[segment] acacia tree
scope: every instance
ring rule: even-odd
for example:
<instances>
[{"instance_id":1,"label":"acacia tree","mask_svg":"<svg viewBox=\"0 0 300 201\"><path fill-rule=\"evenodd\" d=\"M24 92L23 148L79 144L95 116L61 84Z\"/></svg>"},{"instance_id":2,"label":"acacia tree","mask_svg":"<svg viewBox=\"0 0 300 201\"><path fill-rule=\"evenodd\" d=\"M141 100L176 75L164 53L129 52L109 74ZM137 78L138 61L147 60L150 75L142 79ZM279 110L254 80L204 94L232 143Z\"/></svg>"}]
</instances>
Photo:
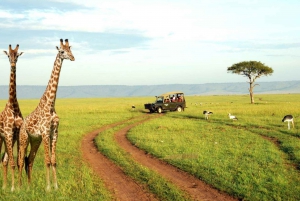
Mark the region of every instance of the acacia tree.
<instances>
[{"instance_id":1,"label":"acacia tree","mask_svg":"<svg viewBox=\"0 0 300 201\"><path fill-rule=\"evenodd\" d=\"M257 78L264 76L272 75L273 71L273 69L260 62L254 61L245 61L243 62L237 63L232 65L232 66L227 68L227 72L234 73L234 74L243 75L249 79L249 83L250 85L249 89L251 102L253 105L254 101L254 97L253 90L256 85L258 85L259 84L254 84Z\"/></svg>"}]
</instances>

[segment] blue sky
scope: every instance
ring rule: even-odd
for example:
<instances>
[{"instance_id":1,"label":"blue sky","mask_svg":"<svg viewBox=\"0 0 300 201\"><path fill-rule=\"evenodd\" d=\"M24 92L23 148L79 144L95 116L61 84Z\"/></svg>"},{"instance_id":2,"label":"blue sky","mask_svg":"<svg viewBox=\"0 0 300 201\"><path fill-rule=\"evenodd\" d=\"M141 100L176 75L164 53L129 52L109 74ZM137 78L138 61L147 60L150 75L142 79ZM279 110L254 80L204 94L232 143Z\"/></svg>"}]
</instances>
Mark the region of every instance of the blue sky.
<instances>
[{"instance_id":1,"label":"blue sky","mask_svg":"<svg viewBox=\"0 0 300 201\"><path fill-rule=\"evenodd\" d=\"M75 57L75 62L64 61L59 84L64 86L85 85L147 85L170 84L192 84L238 82L244 82L248 80L243 76L227 73L227 67L239 62L253 60L260 61L273 68L274 72L272 76L262 77L256 81L261 82L299 80L300 54L300 1L296 0L169 0L130 0L124 1L112 0L108 1L98 0L70 1L71 0L42 1L26 0L1 0L0 9L0 47L4 50L8 50L8 45L20 45L19 51L25 52L19 59L17 65L17 85L47 85L57 52L55 46L59 45L59 38L68 39ZM10 69L7 57L3 53L0 57L0 85L8 85Z\"/></svg>"}]
</instances>

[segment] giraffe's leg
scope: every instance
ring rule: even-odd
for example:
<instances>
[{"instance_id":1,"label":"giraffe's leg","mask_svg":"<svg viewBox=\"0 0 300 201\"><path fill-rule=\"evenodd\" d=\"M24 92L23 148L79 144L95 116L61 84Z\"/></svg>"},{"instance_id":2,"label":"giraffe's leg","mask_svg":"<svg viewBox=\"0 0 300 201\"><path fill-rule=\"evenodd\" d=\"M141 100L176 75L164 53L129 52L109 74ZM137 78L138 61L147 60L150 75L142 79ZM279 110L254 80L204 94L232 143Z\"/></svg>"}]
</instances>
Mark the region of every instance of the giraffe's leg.
<instances>
[{"instance_id":1,"label":"giraffe's leg","mask_svg":"<svg viewBox=\"0 0 300 201\"><path fill-rule=\"evenodd\" d=\"M42 139L44 147L44 157L45 161L44 162L46 166L46 191L50 191L50 169L51 161L49 153L50 147L50 138L49 133L50 135L50 129L48 129L45 135L45 133L42 134Z\"/></svg>"},{"instance_id":2,"label":"giraffe's leg","mask_svg":"<svg viewBox=\"0 0 300 201\"><path fill-rule=\"evenodd\" d=\"M17 153L19 153L19 146L20 148L19 140L19 133L20 129L16 129L15 133L17 134L15 134L14 143L17 142ZM17 158L17 163L16 164L18 168L18 163L19 165L18 160L18 155Z\"/></svg>"},{"instance_id":3,"label":"giraffe's leg","mask_svg":"<svg viewBox=\"0 0 300 201\"><path fill-rule=\"evenodd\" d=\"M6 148L8 156L8 161L10 164L11 168L12 184L11 191L14 191L14 176L15 164L13 154L13 134L12 129L7 130L5 132L5 140Z\"/></svg>"},{"instance_id":4,"label":"giraffe's leg","mask_svg":"<svg viewBox=\"0 0 300 201\"><path fill-rule=\"evenodd\" d=\"M3 182L2 189L5 189L7 184L7 175L8 161L8 157L6 147L5 150L4 155L2 159L3 171Z\"/></svg>"},{"instance_id":5,"label":"giraffe's leg","mask_svg":"<svg viewBox=\"0 0 300 201\"><path fill-rule=\"evenodd\" d=\"M51 156L51 163L52 167L53 177L54 188L57 189L58 189L57 179L56 174L56 145L58 137L58 129L59 121L58 116L53 122L53 135L51 135L51 142L50 146Z\"/></svg>"},{"instance_id":6,"label":"giraffe's leg","mask_svg":"<svg viewBox=\"0 0 300 201\"><path fill-rule=\"evenodd\" d=\"M288 130L290 130L290 122L288 120Z\"/></svg>"},{"instance_id":7,"label":"giraffe's leg","mask_svg":"<svg viewBox=\"0 0 300 201\"><path fill-rule=\"evenodd\" d=\"M21 127L19 135L19 141L18 139L19 145L18 156L18 160L19 178L19 188L22 184L22 170L24 166L24 164L25 156L28 145L28 136L24 127Z\"/></svg>"}]
</instances>

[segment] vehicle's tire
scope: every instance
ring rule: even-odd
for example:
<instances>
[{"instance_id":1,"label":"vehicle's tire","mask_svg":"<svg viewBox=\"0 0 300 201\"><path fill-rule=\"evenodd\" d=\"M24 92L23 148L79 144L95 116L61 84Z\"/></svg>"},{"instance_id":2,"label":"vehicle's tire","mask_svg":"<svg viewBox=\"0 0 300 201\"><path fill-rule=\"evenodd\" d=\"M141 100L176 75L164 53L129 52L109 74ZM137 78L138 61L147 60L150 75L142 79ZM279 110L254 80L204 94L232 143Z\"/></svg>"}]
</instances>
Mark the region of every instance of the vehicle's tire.
<instances>
[{"instance_id":1,"label":"vehicle's tire","mask_svg":"<svg viewBox=\"0 0 300 201\"><path fill-rule=\"evenodd\" d=\"M183 110L181 106L178 106L176 110L178 111L176 112L182 112Z\"/></svg>"},{"instance_id":2,"label":"vehicle's tire","mask_svg":"<svg viewBox=\"0 0 300 201\"><path fill-rule=\"evenodd\" d=\"M149 110L151 114L152 113L155 111L151 109Z\"/></svg>"},{"instance_id":3,"label":"vehicle's tire","mask_svg":"<svg viewBox=\"0 0 300 201\"><path fill-rule=\"evenodd\" d=\"M159 107L158 106L157 111L159 114L162 113L162 109L163 108Z\"/></svg>"}]
</instances>

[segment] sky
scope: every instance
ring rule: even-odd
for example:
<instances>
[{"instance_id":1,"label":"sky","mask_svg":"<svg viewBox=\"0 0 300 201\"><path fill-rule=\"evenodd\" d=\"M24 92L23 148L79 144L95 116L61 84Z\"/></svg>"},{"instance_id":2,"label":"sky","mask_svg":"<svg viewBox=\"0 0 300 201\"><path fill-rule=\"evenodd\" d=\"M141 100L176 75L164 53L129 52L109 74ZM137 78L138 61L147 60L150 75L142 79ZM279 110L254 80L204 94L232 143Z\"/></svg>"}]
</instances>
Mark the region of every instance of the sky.
<instances>
[{"instance_id":1,"label":"sky","mask_svg":"<svg viewBox=\"0 0 300 201\"><path fill-rule=\"evenodd\" d=\"M13 48L19 43L19 52L25 52L18 58L17 69L17 85L47 85L57 53L56 47L60 44L59 39L68 39L76 61L64 60L60 76L59 85L66 86L91 85L149 85L172 84L194 84L240 82L247 82L247 78L240 75L228 73L227 68L236 63L253 60L261 62L275 70L272 75L259 78L256 82L286 81L299 80L300 58L300 0L294 0L150 0L108 0L72 0L45 0L41 1L29 0L0 0L0 48L7 51L10 43ZM7 56L1 50L0 57L0 85L9 85L10 66Z\"/></svg>"}]
</instances>

